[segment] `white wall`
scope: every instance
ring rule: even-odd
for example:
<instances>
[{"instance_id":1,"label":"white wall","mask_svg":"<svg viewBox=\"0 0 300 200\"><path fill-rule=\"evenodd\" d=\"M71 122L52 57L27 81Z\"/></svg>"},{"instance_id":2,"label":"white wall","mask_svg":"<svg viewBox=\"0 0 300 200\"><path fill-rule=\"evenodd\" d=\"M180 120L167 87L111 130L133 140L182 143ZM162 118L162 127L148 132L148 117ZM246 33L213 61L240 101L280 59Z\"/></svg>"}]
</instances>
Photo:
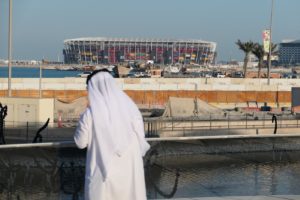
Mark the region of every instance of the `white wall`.
<instances>
[{"instance_id":1,"label":"white wall","mask_svg":"<svg viewBox=\"0 0 300 200\"><path fill-rule=\"evenodd\" d=\"M18 123L23 122L36 122L45 123L49 117L50 119L50 123L53 122L54 114L54 99L48 98L18 98L0 97L0 102L1 102L3 106L7 105L8 109L7 117L5 118L6 124L11 125L10 122Z\"/></svg>"},{"instance_id":2,"label":"white wall","mask_svg":"<svg viewBox=\"0 0 300 200\"><path fill-rule=\"evenodd\" d=\"M216 91L214 90L223 91L291 91L291 87L300 87L300 79L271 79L271 84L267 85L267 79L252 79L230 78L146 78L142 79L136 78L132 79L124 78L115 79L120 88L127 90L185 90ZM47 90L86 90L85 78L42 78L42 89ZM12 78L12 89L20 90L33 89L39 90L39 78ZM0 90L7 90L7 78L0 78Z\"/></svg>"}]
</instances>

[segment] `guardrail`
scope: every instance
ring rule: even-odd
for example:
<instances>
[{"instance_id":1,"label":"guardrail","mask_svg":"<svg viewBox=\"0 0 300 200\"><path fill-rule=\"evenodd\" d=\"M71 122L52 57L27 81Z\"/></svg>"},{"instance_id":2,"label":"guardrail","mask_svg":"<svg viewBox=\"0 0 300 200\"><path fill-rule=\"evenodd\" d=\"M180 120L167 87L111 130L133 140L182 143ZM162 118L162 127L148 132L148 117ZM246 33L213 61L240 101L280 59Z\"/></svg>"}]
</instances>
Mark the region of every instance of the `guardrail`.
<instances>
[{"instance_id":1,"label":"guardrail","mask_svg":"<svg viewBox=\"0 0 300 200\"><path fill-rule=\"evenodd\" d=\"M150 142L162 142L171 141L169 142L176 141L189 141L206 140L227 139L242 139L273 138L299 138L300 134L280 134L274 135L270 134L267 134L263 135L232 135L210 136L204 136L182 137L175 137L153 138L146 138L146 141ZM0 151L1 149L22 148L37 148L35 147L44 148L77 148L75 142L70 140L70 141L49 142L41 143L30 143L12 144L8 144L0 145Z\"/></svg>"},{"instance_id":2,"label":"guardrail","mask_svg":"<svg viewBox=\"0 0 300 200\"><path fill-rule=\"evenodd\" d=\"M221 115L216 115L212 114L198 117L180 118L164 118L160 117L156 118L144 118L144 126L147 137L159 137L160 134L167 132L180 132L184 133L195 132L201 132L210 131L210 133L205 135L211 136L214 131L224 130L224 134L230 132L227 130L244 129L274 129L275 125L272 121L272 115L265 113L259 115L257 114L248 114L242 115L235 115L231 114ZM27 142L31 142L33 139L37 131L44 123L30 122L13 122L5 121L5 136L15 141L17 140ZM77 124L77 120L68 120L61 122L60 127L58 122L49 123L48 127L41 133L45 142L50 141L56 141L69 140L73 135ZM299 128L300 124L299 119L291 115L277 115L277 129L288 128Z\"/></svg>"},{"instance_id":3,"label":"guardrail","mask_svg":"<svg viewBox=\"0 0 300 200\"><path fill-rule=\"evenodd\" d=\"M176 131L182 132L212 130L217 130L250 129L271 129L275 128L275 123L272 122L273 115L267 114L263 114L259 116L251 115L226 115L220 117L220 115L209 115L199 118L200 117L178 118L151 118L145 119L145 129L148 137L155 137L159 136L162 132ZM295 116L287 115L275 115L277 119L277 128L300 128L299 120Z\"/></svg>"}]
</instances>

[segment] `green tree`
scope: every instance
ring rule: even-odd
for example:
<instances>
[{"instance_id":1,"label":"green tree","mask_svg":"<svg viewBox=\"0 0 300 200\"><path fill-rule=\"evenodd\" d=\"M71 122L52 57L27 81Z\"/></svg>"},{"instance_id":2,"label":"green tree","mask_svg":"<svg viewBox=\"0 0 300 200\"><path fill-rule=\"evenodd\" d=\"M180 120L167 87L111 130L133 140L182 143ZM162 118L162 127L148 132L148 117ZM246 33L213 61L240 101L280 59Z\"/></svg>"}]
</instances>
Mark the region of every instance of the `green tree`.
<instances>
[{"instance_id":1,"label":"green tree","mask_svg":"<svg viewBox=\"0 0 300 200\"><path fill-rule=\"evenodd\" d=\"M254 47L255 43L254 43L251 41L246 42L242 42L239 40L235 43L238 45L239 49L243 51L245 53L244 62L243 70L244 72L244 78L246 77L247 69L248 62L249 60L249 56L252 51Z\"/></svg>"},{"instance_id":2,"label":"green tree","mask_svg":"<svg viewBox=\"0 0 300 200\"><path fill-rule=\"evenodd\" d=\"M263 65L263 61L265 53L263 45L258 44L260 43L255 43L254 47L252 51L253 54L257 57L258 61L258 73L257 77L260 78L261 74L261 69Z\"/></svg>"}]
</instances>

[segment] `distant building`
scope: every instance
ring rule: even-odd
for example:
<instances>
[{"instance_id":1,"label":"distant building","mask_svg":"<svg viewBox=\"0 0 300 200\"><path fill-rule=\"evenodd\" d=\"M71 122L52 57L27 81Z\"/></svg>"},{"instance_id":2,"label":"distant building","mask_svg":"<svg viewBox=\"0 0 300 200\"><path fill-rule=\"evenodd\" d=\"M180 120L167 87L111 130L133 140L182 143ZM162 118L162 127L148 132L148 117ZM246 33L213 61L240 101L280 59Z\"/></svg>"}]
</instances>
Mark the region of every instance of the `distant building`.
<instances>
[{"instance_id":1,"label":"distant building","mask_svg":"<svg viewBox=\"0 0 300 200\"><path fill-rule=\"evenodd\" d=\"M67 64L111 64L128 61L147 61L151 60L155 63L163 64L176 63L178 62L183 63L213 64L216 53L216 42L211 42L199 40L188 40L154 39L137 39L109 38L95 38L88 38L68 39L64 41L64 50L63 48L64 62Z\"/></svg>"},{"instance_id":2,"label":"distant building","mask_svg":"<svg viewBox=\"0 0 300 200\"><path fill-rule=\"evenodd\" d=\"M285 40L281 42L279 46L279 63L282 65L300 65L300 40Z\"/></svg>"},{"instance_id":3,"label":"distant building","mask_svg":"<svg viewBox=\"0 0 300 200\"><path fill-rule=\"evenodd\" d=\"M40 61L34 60L11 60L11 64L13 65L22 66L33 65L37 65L41 63ZM6 65L10 62L7 60L0 59L0 64L6 64Z\"/></svg>"},{"instance_id":4,"label":"distant building","mask_svg":"<svg viewBox=\"0 0 300 200\"><path fill-rule=\"evenodd\" d=\"M42 59L42 64L49 65L61 65L64 63L59 61L54 61Z\"/></svg>"}]
</instances>

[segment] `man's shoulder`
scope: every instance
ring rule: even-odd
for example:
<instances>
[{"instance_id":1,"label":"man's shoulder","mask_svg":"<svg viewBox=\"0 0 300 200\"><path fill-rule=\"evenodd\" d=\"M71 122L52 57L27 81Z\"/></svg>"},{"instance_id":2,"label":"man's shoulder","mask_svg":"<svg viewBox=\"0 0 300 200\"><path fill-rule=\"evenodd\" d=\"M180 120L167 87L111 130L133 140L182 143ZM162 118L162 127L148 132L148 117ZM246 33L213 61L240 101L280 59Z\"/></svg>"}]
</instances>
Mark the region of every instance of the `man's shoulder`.
<instances>
[{"instance_id":1,"label":"man's shoulder","mask_svg":"<svg viewBox=\"0 0 300 200\"><path fill-rule=\"evenodd\" d=\"M81 113L81 118L86 117L90 117L91 115L91 111L90 107L87 107L83 113Z\"/></svg>"}]
</instances>

